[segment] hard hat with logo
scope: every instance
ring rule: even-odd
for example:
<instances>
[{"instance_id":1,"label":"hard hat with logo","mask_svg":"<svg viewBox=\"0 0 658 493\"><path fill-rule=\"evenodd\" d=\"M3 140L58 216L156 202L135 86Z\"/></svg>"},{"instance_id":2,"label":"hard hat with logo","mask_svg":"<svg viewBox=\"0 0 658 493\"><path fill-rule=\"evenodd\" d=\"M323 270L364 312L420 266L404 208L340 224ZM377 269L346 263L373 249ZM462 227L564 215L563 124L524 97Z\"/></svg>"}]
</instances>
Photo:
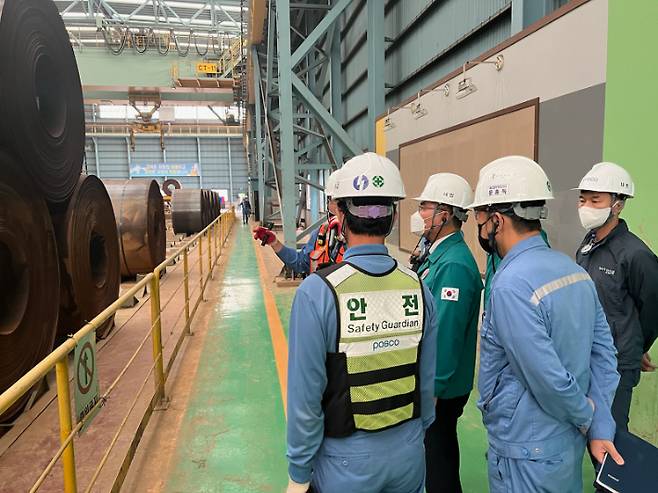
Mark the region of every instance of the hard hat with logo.
<instances>
[{"instance_id":1,"label":"hard hat with logo","mask_svg":"<svg viewBox=\"0 0 658 493\"><path fill-rule=\"evenodd\" d=\"M525 208L517 206L523 203L550 200L554 198L550 181L542 168L534 160L521 156L508 156L497 159L483 167L480 172L473 203L468 207L473 209L501 204L512 204L516 215L526 219L542 219L546 217L546 208L542 206Z\"/></svg>"},{"instance_id":2,"label":"hard hat with logo","mask_svg":"<svg viewBox=\"0 0 658 493\"><path fill-rule=\"evenodd\" d=\"M463 209L467 209L473 201L473 192L468 182L461 176L451 173L439 173L430 176L420 196L413 199L421 202L426 201L449 205Z\"/></svg>"},{"instance_id":3,"label":"hard hat with logo","mask_svg":"<svg viewBox=\"0 0 658 493\"><path fill-rule=\"evenodd\" d=\"M370 197L380 197L398 200L406 197L404 186L400 173L396 165L387 158L372 152L368 152L354 157L344 164L336 180L333 193L330 194L333 199L359 198Z\"/></svg>"},{"instance_id":4,"label":"hard hat with logo","mask_svg":"<svg viewBox=\"0 0 658 493\"><path fill-rule=\"evenodd\" d=\"M336 186L336 182L340 172L342 168L339 168L331 173L328 177L325 186L325 194L332 199L332 195Z\"/></svg>"},{"instance_id":5,"label":"hard hat with logo","mask_svg":"<svg viewBox=\"0 0 658 493\"><path fill-rule=\"evenodd\" d=\"M575 190L580 190L596 192L604 192L623 195L629 197L634 197L634 183L629 173L623 167L611 162L602 162L594 165L590 171L583 177L579 185Z\"/></svg>"}]
</instances>

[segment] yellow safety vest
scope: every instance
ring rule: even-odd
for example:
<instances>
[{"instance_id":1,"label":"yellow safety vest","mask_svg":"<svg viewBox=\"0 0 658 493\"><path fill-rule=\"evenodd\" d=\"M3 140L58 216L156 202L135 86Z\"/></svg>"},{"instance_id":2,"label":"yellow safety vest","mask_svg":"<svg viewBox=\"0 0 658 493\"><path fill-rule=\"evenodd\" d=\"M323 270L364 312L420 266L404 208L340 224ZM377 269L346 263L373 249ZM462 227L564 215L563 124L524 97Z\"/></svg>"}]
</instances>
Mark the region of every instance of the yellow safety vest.
<instances>
[{"instance_id":1,"label":"yellow safety vest","mask_svg":"<svg viewBox=\"0 0 658 493\"><path fill-rule=\"evenodd\" d=\"M389 428L418 417L420 412L419 363L419 348L424 329L424 303L422 287L416 273L396 264L392 270L380 275L370 274L346 262L317 271L334 293L337 311L336 352L327 354L326 362L328 382L323 399L323 408L325 416L325 436L346 437L358 430L375 432Z\"/></svg>"}]
</instances>

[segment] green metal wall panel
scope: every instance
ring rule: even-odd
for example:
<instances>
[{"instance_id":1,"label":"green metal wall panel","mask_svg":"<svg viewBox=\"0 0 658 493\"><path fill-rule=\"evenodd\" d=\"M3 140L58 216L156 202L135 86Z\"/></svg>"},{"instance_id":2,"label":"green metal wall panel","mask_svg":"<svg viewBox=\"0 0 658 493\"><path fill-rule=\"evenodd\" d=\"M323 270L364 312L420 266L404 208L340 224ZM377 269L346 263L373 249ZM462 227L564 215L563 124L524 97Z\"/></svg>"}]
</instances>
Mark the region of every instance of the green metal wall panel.
<instances>
[{"instance_id":1,"label":"green metal wall panel","mask_svg":"<svg viewBox=\"0 0 658 493\"><path fill-rule=\"evenodd\" d=\"M655 21L658 17L658 3L654 0L636 0L631 10L625 2L609 1L608 63L605 102L604 159L618 163L627 168L633 177L636 185L636 198L629 201L623 215L628 220L630 228L652 247L653 251L658 251L658 224L656 220L655 185L658 179L658 148L656 144L656 115L658 111L658 100L653 89L658 82L658 64L652 62L655 58L655 48L658 43L658 33L655 28ZM639 386L634 393L631 417L631 429L658 445L658 373L649 374L645 373ZM658 344L654 344L652 354L654 361L658 361Z\"/></svg>"}]
</instances>

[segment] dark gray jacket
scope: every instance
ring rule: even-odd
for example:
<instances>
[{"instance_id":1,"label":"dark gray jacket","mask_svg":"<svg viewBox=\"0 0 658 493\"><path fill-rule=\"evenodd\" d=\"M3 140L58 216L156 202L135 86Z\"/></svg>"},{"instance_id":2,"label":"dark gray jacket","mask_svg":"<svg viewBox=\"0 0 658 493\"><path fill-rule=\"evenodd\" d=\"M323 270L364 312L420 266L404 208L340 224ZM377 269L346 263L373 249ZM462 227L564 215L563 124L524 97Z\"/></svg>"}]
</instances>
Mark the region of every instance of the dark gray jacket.
<instances>
[{"instance_id":1,"label":"dark gray jacket","mask_svg":"<svg viewBox=\"0 0 658 493\"><path fill-rule=\"evenodd\" d=\"M593 243L593 232L587 235L576 255L577 263L587 270L594 282L608 321L618 352L618 366L620 370L640 369L643 353L647 352L658 336L658 258L645 243L629 231L625 222L620 220L619 225L601 242ZM586 246L592 244L591 248Z\"/></svg>"}]
</instances>

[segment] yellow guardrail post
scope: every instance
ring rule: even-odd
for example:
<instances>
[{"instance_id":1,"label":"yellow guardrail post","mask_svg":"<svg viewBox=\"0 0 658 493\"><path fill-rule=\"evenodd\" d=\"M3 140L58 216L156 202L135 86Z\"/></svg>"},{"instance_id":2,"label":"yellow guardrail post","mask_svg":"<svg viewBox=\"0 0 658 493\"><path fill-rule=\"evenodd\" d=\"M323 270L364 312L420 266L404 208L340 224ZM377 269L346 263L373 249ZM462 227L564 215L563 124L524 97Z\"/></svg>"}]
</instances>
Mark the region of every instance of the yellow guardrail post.
<instances>
[{"instance_id":1,"label":"yellow guardrail post","mask_svg":"<svg viewBox=\"0 0 658 493\"><path fill-rule=\"evenodd\" d=\"M188 335L191 334L190 311L189 281L189 271L188 250L186 247L183 252L184 285L185 307L185 320L186 322L185 329Z\"/></svg>"},{"instance_id":2,"label":"yellow guardrail post","mask_svg":"<svg viewBox=\"0 0 658 493\"><path fill-rule=\"evenodd\" d=\"M204 300L204 283L203 276L204 278L203 271L203 235L198 237L199 253L199 264L200 276L199 280L200 288L200 296L201 300Z\"/></svg>"},{"instance_id":3,"label":"yellow guardrail post","mask_svg":"<svg viewBox=\"0 0 658 493\"><path fill-rule=\"evenodd\" d=\"M56 362L56 378L59 416L60 430L60 440L62 444L67 441L72 430L72 422L69 383L68 364L68 357L65 356ZM64 489L65 493L77 493L77 487L74 450L73 440L71 441L63 452L62 456L64 476Z\"/></svg>"},{"instance_id":4,"label":"yellow guardrail post","mask_svg":"<svg viewBox=\"0 0 658 493\"><path fill-rule=\"evenodd\" d=\"M218 221L216 224L216 233L214 238L215 244L215 264L218 260L221 253L221 241L219 241L221 237L221 231L222 217L221 214Z\"/></svg>"},{"instance_id":5,"label":"yellow guardrail post","mask_svg":"<svg viewBox=\"0 0 658 493\"><path fill-rule=\"evenodd\" d=\"M208 234L207 232L208 238L208 267L209 271L208 275L209 279L213 278L212 252L212 236L214 225L213 223L208 230Z\"/></svg>"},{"instance_id":6,"label":"yellow guardrail post","mask_svg":"<svg viewBox=\"0 0 658 493\"><path fill-rule=\"evenodd\" d=\"M164 381L164 368L162 350L161 309L160 300L160 272L157 267L151 280L151 313L152 335L153 357L155 364L154 374L156 394L161 402L165 396Z\"/></svg>"}]
</instances>

